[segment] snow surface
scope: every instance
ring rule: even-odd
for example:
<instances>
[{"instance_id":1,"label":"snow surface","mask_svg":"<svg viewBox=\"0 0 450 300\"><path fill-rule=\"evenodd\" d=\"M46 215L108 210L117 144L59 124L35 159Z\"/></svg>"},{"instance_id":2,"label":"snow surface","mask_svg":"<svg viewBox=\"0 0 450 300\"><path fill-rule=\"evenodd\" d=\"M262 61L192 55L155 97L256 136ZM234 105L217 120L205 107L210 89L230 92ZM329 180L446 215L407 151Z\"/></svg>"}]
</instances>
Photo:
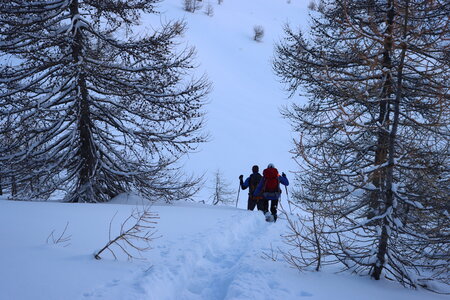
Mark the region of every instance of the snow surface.
<instances>
[{"instance_id":1,"label":"snow surface","mask_svg":"<svg viewBox=\"0 0 450 300\"><path fill-rule=\"evenodd\" d=\"M109 204L70 204L47 202L0 201L0 300L105 299L111 300L128 299L153 299L157 300L182 299L284 299L355 299L436 300L449 298L427 292L410 290L388 281L374 281L364 277L326 272L312 272L300 273L287 265L278 250L286 247L279 236L286 232L286 220L280 219L275 223L265 223L262 213L222 206L217 207L192 203L179 203L172 205L154 204L151 209L160 216L155 228L155 239L152 243L153 249L143 254L144 260L129 260L117 250L118 261L107 255L101 260L95 260L92 254L104 246L108 240L109 224L114 215L112 237L117 233L117 228L141 200L137 197L123 195ZM63 231L67 223L66 237L71 239L65 243L53 244L51 239L47 242L48 237L53 230L56 237Z\"/></svg>"}]
</instances>

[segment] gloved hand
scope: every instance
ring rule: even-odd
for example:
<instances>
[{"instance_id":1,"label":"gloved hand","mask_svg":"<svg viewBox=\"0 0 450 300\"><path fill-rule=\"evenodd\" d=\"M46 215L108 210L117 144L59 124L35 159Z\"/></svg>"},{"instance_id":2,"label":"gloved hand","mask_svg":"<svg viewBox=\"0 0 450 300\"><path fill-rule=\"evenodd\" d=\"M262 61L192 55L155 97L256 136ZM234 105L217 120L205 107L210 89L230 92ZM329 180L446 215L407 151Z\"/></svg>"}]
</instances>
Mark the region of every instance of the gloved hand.
<instances>
[{"instance_id":1,"label":"gloved hand","mask_svg":"<svg viewBox=\"0 0 450 300\"><path fill-rule=\"evenodd\" d=\"M286 174L283 172L282 171L282 176L286 178Z\"/></svg>"},{"instance_id":2,"label":"gloved hand","mask_svg":"<svg viewBox=\"0 0 450 300\"><path fill-rule=\"evenodd\" d=\"M243 181L243 175L240 175L239 178L240 181Z\"/></svg>"}]
</instances>

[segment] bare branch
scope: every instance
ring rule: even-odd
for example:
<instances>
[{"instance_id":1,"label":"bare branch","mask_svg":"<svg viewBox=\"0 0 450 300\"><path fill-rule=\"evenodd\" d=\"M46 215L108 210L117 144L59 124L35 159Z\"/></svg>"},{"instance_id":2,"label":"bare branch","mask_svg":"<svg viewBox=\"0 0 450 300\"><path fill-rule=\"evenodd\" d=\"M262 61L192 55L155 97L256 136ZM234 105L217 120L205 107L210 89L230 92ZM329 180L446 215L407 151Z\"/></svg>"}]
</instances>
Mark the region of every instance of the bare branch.
<instances>
[{"instance_id":1,"label":"bare branch","mask_svg":"<svg viewBox=\"0 0 450 300\"><path fill-rule=\"evenodd\" d=\"M158 215L150 211L150 206L146 206L142 208L135 208L132 212L121 224L119 234L111 240L112 222L117 212L110 221L109 230L109 240L104 247L94 254L94 257L98 260L102 259L100 255L106 250L107 250L113 255L114 259L118 259L114 249L118 249L126 255L128 260L137 259L142 259L142 253L151 250L151 243L154 239L154 235L157 231L154 231L154 224L158 224L155 220L159 219ZM137 257L138 254L141 257Z\"/></svg>"},{"instance_id":2,"label":"bare branch","mask_svg":"<svg viewBox=\"0 0 450 300\"><path fill-rule=\"evenodd\" d=\"M69 222L67 222L64 229L59 236L54 237L55 230L52 230L52 231L49 235L46 240L46 243L49 244L50 239L53 244L60 244L65 243L64 247L66 247L70 245L70 243L67 243L70 241L71 237L71 235L66 235L67 227L68 229Z\"/></svg>"}]
</instances>

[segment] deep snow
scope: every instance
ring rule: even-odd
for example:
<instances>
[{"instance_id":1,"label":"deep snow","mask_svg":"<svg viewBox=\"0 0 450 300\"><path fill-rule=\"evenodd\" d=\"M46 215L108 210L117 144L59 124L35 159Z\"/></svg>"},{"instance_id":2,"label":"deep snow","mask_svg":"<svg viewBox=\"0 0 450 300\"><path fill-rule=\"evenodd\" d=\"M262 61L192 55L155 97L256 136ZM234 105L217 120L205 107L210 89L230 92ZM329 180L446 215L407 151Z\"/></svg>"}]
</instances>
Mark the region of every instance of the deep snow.
<instances>
[{"instance_id":1,"label":"deep snow","mask_svg":"<svg viewBox=\"0 0 450 300\"><path fill-rule=\"evenodd\" d=\"M114 217L112 236L117 232L117 227L129 214L140 198L123 196L108 204L77 204L0 201L0 300L18 300L105 299L109 300L130 299L176 300L181 299L275 299L333 299L436 300L449 298L426 292L405 289L394 283L383 280L377 282L364 277L326 272L300 273L286 264L278 249L286 247L279 236L285 232L286 220L280 219L275 223L266 223L262 214L229 207L219 207L190 203L179 203L172 205L153 205L151 210L159 215L153 248L144 254L145 261L138 260L128 261L117 249L118 260L113 260L111 256L106 256L100 261L94 259L93 253L103 247L108 240L109 221ZM70 237L68 242L59 244L47 243L47 238L53 230L57 237L69 222L65 236Z\"/></svg>"}]
</instances>

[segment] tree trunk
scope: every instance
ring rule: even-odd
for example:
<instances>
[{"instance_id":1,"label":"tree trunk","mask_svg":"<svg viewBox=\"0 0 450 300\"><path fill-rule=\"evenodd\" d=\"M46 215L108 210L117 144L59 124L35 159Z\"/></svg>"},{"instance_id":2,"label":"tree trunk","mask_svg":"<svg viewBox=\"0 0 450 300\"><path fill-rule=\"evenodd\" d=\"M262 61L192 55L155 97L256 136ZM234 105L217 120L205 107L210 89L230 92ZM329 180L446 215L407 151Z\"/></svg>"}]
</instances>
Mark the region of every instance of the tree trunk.
<instances>
[{"instance_id":1,"label":"tree trunk","mask_svg":"<svg viewBox=\"0 0 450 300\"><path fill-rule=\"evenodd\" d=\"M391 72L392 68L391 52L392 50L392 42L393 22L395 14L393 4L393 0L388 1L389 10L387 16L387 26L384 41L384 48L382 64L384 74L382 91L380 99L378 123L379 128L377 145L375 152L375 166L379 166L386 163L387 159L389 143L390 104L390 99L393 93L392 89L393 81ZM380 214L380 204L384 202L383 191L385 189L386 173L386 168L380 168L374 172L372 182L376 188L370 195L370 210L367 217L370 219Z\"/></svg>"},{"instance_id":2,"label":"tree trunk","mask_svg":"<svg viewBox=\"0 0 450 300\"><path fill-rule=\"evenodd\" d=\"M315 213L316 212L312 211L312 220L313 224L314 236L315 244L317 252L317 264L315 270L318 271L320 270L321 264L321 260L322 256L321 249L320 241L318 237L319 233L317 232L318 230L315 218Z\"/></svg>"},{"instance_id":3,"label":"tree trunk","mask_svg":"<svg viewBox=\"0 0 450 300\"><path fill-rule=\"evenodd\" d=\"M11 188L11 194L13 197L17 195L17 186L16 177L14 176L12 176L11 181L12 179Z\"/></svg>"},{"instance_id":4,"label":"tree trunk","mask_svg":"<svg viewBox=\"0 0 450 300\"><path fill-rule=\"evenodd\" d=\"M389 0L388 3L389 8L386 21L387 25L384 41L384 47L382 67L385 73L380 103L379 126L378 142L375 157L375 165L380 165L387 162L389 143L390 103L390 99L392 95L392 87L393 83L392 76L392 63L391 59L393 23L395 14L393 0ZM377 188L372 194L370 207L372 211L368 218L370 218L380 214L380 204L384 202L384 210L388 210L388 194L386 190L386 181L387 177L386 166L375 171L373 183ZM382 270L384 266L389 234L386 227L386 216L381 222L382 229L377 254L377 260L374 266L372 277L379 281Z\"/></svg>"},{"instance_id":5,"label":"tree trunk","mask_svg":"<svg viewBox=\"0 0 450 300\"><path fill-rule=\"evenodd\" d=\"M393 180L394 182L393 174L395 162L395 152L396 138L400 112L400 105L402 94L403 69L406 52L406 43L402 41L401 45L402 51L401 50L400 63L397 72L397 86L395 94L393 121L392 127L389 134L388 166L386 170L386 193L385 191L386 199L385 206L386 211L392 211L383 218L383 226L377 256L377 262L372 273L372 277L379 281L384 264L389 240L389 231L388 229L393 222L392 216L395 209L394 201ZM403 37L406 38L406 29L408 18L409 1L406 2ZM392 2L390 7L391 7L388 17L389 22L393 22L394 12L394 7Z\"/></svg>"},{"instance_id":6,"label":"tree trunk","mask_svg":"<svg viewBox=\"0 0 450 300\"><path fill-rule=\"evenodd\" d=\"M79 72L77 81L78 93L77 98L79 102L78 107L78 127L80 143L80 148L79 152L80 158L79 183L79 194L73 200L73 202L95 202L95 196L93 190L92 178L96 162L95 155L95 149L93 144L92 131L92 122L90 114L89 99L85 76L83 72L83 66L79 66ZM81 60L83 48L83 38L81 32L76 25L79 12L78 9L78 0L73 0L70 6L71 19L73 23L74 41L72 45L72 55L75 63L79 63Z\"/></svg>"}]
</instances>

